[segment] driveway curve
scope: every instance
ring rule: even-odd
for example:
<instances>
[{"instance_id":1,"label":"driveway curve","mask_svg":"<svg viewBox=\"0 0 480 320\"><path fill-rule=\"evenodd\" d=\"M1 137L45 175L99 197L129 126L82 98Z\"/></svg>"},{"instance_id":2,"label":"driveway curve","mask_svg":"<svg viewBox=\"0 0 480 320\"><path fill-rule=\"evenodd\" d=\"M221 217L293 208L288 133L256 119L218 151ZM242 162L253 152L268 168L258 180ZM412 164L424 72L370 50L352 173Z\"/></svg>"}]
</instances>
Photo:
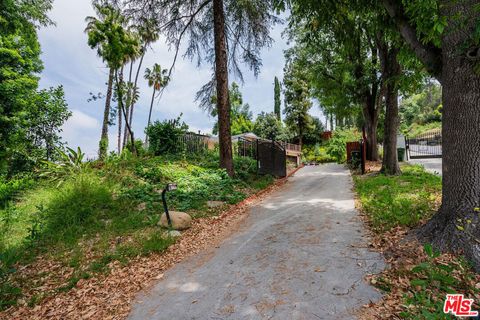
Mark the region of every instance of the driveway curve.
<instances>
[{"instance_id":1,"label":"driveway curve","mask_svg":"<svg viewBox=\"0 0 480 320\"><path fill-rule=\"evenodd\" d=\"M381 255L368 249L368 242L363 225L354 206L351 177L348 170L337 164L304 167L283 187L252 208L244 226L217 248L203 253L186 260L165 273L164 278L151 289L138 295L128 319L337 319L354 319L356 311L362 305L381 298L381 294L363 280L365 275L380 272L385 266Z\"/></svg>"}]
</instances>

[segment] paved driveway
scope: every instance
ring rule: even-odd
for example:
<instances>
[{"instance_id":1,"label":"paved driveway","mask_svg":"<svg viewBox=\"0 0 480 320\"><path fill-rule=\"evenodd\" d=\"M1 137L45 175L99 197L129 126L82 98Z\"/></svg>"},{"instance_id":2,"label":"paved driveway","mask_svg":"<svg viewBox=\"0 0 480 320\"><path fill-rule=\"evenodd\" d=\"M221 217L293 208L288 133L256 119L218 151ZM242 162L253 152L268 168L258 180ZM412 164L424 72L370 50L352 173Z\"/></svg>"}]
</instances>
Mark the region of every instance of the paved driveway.
<instances>
[{"instance_id":1,"label":"paved driveway","mask_svg":"<svg viewBox=\"0 0 480 320\"><path fill-rule=\"evenodd\" d=\"M245 225L218 248L190 258L167 272L163 280L159 281L150 291L141 293L133 307L130 319L314 319L355 319L356 309L369 302L380 298L380 293L364 281L365 275L378 272L384 268L383 258L377 253L369 251L363 225L354 206L351 177L345 167L335 164L302 168L285 186L251 209L249 217Z\"/></svg>"},{"instance_id":2,"label":"paved driveway","mask_svg":"<svg viewBox=\"0 0 480 320\"><path fill-rule=\"evenodd\" d=\"M411 159L407 162L414 164L419 164L423 166L429 172L434 173L440 175L442 175L442 159L440 158L433 158L429 159Z\"/></svg>"}]
</instances>

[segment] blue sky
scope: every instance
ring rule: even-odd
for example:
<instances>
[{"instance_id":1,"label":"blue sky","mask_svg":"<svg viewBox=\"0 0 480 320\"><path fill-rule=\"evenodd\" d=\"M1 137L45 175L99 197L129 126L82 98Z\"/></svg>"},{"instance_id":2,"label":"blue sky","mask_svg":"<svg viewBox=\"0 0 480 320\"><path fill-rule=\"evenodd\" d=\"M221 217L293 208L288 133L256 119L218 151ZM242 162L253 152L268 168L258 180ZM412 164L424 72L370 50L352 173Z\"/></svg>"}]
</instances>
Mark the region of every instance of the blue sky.
<instances>
[{"instance_id":1,"label":"blue sky","mask_svg":"<svg viewBox=\"0 0 480 320\"><path fill-rule=\"evenodd\" d=\"M85 16L94 15L90 0L56 0L50 15L57 25L41 29L38 34L42 46L44 66L40 84L42 88L63 84L67 101L73 115L63 127L63 137L70 147L80 146L88 156L96 156L100 134L104 101L87 102L90 92L96 93L105 91L108 72L101 60L96 56L96 52L87 46L87 37L83 31L85 27ZM189 125L191 130L210 134L214 120L198 107L194 100L195 94L209 79L211 73L210 66L205 64L198 68L195 62L181 59L177 61L172 80L161 100L155 103L152 118L161 120L175 118L183 112L182 119ZM257 79L248 71L244 71L245 82L241 88L245 102L250 105L254 115L264 111L273 111L273 80L276 75L282 80L284 62L283 51L289 46L281 36L284 25L278 25L272 31L271 35L275 41L271 48L264 49L262 53L263 66ZM133 127L137 137L144 137L143 129L146 125L152 92L143 78L139 81L140 99L136 106ZM166 69L172 64L173 54L164 43L162 38L147 52L142 69L158 63ZM110 131L110 149L114 149L116 138L116 126L111 126ZM320 112L317 107L313 107L310 114L319 116Z\"/></svg>"}]
</instances>

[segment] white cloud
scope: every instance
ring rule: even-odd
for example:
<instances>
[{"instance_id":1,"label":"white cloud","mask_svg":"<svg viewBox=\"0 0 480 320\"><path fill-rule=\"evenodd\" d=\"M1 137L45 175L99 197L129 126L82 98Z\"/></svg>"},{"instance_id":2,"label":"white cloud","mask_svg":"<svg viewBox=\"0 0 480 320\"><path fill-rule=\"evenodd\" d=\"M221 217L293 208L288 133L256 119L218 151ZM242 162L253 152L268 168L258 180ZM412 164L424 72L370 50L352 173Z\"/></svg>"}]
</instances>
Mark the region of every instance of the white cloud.
<instances>
[{"instance_id":1,"label":"white cloud","mask_svg":"<svg viewBox=\"0 0 480 320\"><path fill-rule=\"evenodd\" d=\"M63 126L62 138L70 147L75 148L79 145L82 149L82 151L88 154L96 153L96 152L101 130L101 124L99 120L82 112L82 111L74 109L72 111L72 115Z\"/></svg>"},{"instance_id":2,"label":"white cloud","mask_svg":"<svg viewBox=\"0 0 480 320\"><path fill-rule=\"evenodd\" d=\"M63 85L68 104L75 107L74 116L64 127L64 136L71 146L80 146L85 152L96 153L100 132L100 125L103 120L104 99L88 103L89 93L105 92L108 73L105 66L94 50L88 47L85 32L85 17L94 14L90 0L56 0L50 16L55 20L58 26L40 29L39 36L43 52L42 56L45 66L41 82L41 87ZM176 118L181 112L184 120L194 131L210 132L214 122L194 101L196 92L208 81L211 75L211 67L205 64L198 68L195 63L187 60L179 59L175 67L172 80L162 99L154 104L152 119L159 120ZM273 76L282 78L284 62L283 51L288 45L280 36L283 26L279 25L271 32L275 42L272 47L262 52L263 66L257 80L249 70L244 69L245 84L242 88L245 103L249 103L255 115L263 111L273 111ZM170 51L161 38L146 55L140 74L139 84L141 97L136 106L133 126L136 137L143 138L150 105L151 91L143 77L145 68L157 63L161 64L163 68L169 68L172 62L174 52ZM110 134L110 149L114 150L116 143L115 132L117 127L113 126L109 128ZM231 78L230 82L236 80Z\"/></svg>"}]
</instances>

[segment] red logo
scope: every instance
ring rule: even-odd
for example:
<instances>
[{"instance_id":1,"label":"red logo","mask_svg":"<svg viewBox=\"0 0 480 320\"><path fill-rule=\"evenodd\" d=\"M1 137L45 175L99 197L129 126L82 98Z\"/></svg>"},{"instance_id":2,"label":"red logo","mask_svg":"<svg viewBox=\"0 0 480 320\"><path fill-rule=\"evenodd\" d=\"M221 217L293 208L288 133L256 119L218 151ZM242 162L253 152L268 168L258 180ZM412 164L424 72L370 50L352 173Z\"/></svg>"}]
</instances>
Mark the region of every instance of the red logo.
<instances>
[{"instance_id":1,"label":"red logo","mask_svg":"<svg viewBox=\"0 0 480 320\"><path fill-rule=\"evenodd\" d=\"M465 317L478 316L478 311L471 311L474 300L472 299L466 299L463 294L447 294L446 299L444 305L443 311L445 314L450 313L458 317Z\"/></svg>"}]
</instances>

